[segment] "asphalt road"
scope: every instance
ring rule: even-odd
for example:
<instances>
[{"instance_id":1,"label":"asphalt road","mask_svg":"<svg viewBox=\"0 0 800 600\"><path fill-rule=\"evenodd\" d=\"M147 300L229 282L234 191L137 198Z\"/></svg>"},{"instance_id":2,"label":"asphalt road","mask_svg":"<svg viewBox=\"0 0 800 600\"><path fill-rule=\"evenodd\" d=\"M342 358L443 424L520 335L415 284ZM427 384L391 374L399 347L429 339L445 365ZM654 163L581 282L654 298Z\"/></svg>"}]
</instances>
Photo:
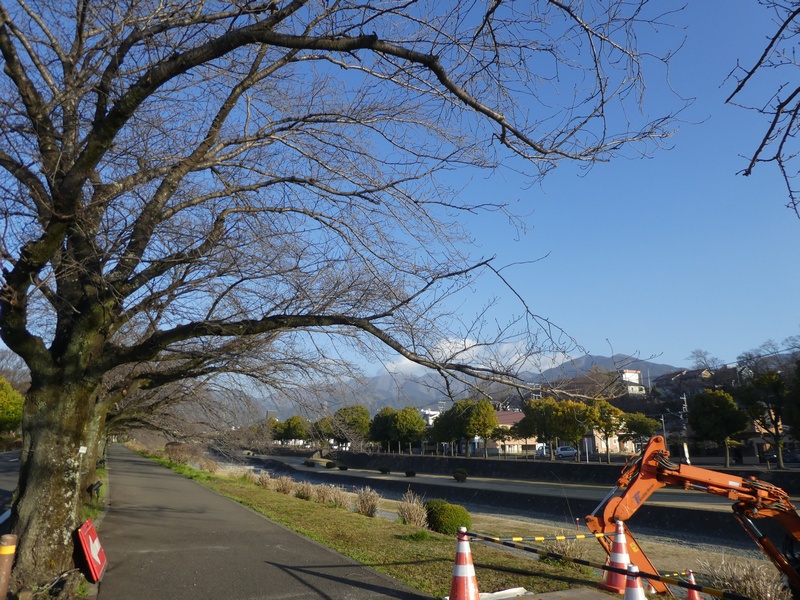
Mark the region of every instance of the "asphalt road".
<instances>
[{"instance_id":1,"label":"asphalt road","mask_svg":"<svg viewBox=\"0 0 800 600\"><path fill-rule=\"evenodd\" d=\"M99 588L98 600L205 600L297 599L312 600L425 600L429 598L373 570L292 532L246 508L118 445L109 449L109 510L100 524L99 534L109 565Z\"/></svg>"},{"instance_id":2,"label":"asphalt road","mask_svg":"<svg viewBox=\"0 0 800 600\"><path fill-rule=\"evenodd\" d=\"M3 513L10 507L12 495L18 483L20 451L13 451L0 453L0 514Z\"/></svg>"}]
</instances>

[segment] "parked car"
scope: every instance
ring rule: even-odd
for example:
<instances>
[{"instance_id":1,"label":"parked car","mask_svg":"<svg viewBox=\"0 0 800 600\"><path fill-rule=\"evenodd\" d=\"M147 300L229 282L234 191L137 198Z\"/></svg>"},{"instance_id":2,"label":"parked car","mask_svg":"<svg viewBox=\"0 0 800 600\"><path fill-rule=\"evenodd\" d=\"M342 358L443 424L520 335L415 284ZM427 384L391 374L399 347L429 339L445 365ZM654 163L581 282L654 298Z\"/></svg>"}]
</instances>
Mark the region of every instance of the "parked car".
<instances>
[{"instance_id":1,"label":"parked car","mask_svg":"<svg viewBox=\"0 0 800 600\"><path fill-rule=\"evenodd\" d=\"M570 446L559 446L556 451L557 458L574 458L578 453L576 449Z\"/></svg>"},{"instance_id":2,"label":"parked car","mask_svg":"<svg viewBox=\"0 0 800 600\"><path fill-rule=\"evenodd\" d=\"M800 462L800 450L786 450L782 452L784 463L796 463ZM769 452L764 455L764 460L769 462L776 463L778 459L777 453L773 452Z\"/></svg>"},{"instance_id":3,"label":"parked car","mask_svg":"<svg viewBox=\"0 0 800 600\"><path fill-rule=\"evenodd\" d=\"M784 463L800 463L800 450L790 450L792 451L787 451L783 453Z\"/></svg>"}]
</instances>

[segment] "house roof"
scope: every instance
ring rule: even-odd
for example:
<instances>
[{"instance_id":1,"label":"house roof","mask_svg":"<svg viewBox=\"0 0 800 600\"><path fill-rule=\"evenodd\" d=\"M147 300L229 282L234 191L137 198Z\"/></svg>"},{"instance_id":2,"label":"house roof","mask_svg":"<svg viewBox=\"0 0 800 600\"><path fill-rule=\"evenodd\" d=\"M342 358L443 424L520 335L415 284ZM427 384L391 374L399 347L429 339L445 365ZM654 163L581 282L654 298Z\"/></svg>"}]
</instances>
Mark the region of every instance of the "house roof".
<instances>
[{"instance_id":1,"label":"house roof","mask_svg":"<svg viewBox=\"0 0 800 600\"><path fill-rule=\"evenodd\" d=\"M520 411L496 411L496 414L499 426L507 426L509 427L519 422L524 417L524 413Z\"/></svg>"}]
</instances>

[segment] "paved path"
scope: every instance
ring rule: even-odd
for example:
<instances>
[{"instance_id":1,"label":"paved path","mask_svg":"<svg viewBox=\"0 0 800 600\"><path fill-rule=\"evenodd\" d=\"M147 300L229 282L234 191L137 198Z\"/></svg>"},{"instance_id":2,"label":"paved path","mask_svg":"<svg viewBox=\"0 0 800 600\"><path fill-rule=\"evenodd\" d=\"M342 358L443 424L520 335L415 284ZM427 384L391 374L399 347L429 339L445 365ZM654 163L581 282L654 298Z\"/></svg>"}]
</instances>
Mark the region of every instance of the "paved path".
<instances>
[{"instance_id":1,"label":"paved path","mask_svg":"<svg viewBox=\"0 0 800 600\"><path fill-rule=\"evenodd\" d=\"M118 445L109 450L109 510L101 522L99 533L109 564L98 591L98 600L256 600L368 600L394 599L423 600L430 598L391 579L301 536L206 488Z\"/></svg>"}]
</instances>

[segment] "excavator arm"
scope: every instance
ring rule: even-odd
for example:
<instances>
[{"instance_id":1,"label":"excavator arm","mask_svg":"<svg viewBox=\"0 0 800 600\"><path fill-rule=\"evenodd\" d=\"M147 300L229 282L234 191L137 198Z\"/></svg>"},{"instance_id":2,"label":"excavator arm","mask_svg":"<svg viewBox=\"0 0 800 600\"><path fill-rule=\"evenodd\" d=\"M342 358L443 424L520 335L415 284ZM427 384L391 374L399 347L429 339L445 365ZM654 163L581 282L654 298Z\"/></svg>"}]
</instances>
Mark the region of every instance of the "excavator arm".
<instances>
[{"instance_id":1,"label":"excavator arm","mask_svg":"<svg viewBox=\"0 0 800 600\"><path fill-rule=\"evenodd\" d=\"M587 526L594 533L613 534L618 521L626 522L655 491L669 485L726 497L734 502L732 508L736 519L766 555L785 576L796 598L800 599L800 556L795 556L794 545L800 541L800 518L785 491L771 484L752 477L745 478L671 461L663 436L653 436L641 453L625 466L616 486L586 519ZM783 550L779 550L772 541L761 533L752 521L759 518L772 518L782 527L786 535ZM657 572L625 525L631 562L637 565L640 571ZM657 592L671 595L667 587L659 581L650 581ZM607 538L598 538L609 554L612 542Z\"/></svg>"}]
</instances>

